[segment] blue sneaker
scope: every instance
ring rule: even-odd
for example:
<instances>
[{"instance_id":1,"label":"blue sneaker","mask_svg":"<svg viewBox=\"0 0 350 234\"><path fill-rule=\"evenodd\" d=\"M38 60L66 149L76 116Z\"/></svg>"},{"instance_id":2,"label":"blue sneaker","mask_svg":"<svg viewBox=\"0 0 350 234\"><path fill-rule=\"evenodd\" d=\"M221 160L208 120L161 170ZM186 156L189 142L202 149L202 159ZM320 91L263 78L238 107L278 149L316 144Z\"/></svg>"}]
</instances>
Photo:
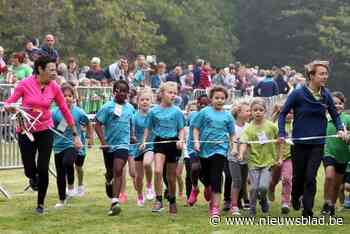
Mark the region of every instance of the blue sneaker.
<instances>
[{"instance_id":1,"label":"blue sneaker","mask_svg":"<svg viewBox=\"0 0 350 234\"><path fill-rule=\"evenodd\" d=\"M345 199L344 204L344 208L349 209L350 209L350 196L347 196Z\"/></svg>"}]
</instances>

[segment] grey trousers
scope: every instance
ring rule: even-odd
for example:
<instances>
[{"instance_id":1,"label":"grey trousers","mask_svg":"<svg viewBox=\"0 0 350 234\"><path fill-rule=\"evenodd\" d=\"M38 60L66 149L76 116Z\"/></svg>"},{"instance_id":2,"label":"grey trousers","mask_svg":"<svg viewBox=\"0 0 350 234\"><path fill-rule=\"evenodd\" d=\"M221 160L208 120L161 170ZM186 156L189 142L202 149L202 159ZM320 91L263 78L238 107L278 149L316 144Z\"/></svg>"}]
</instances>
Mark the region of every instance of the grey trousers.
<instances>
[{"instance_id":1,"label":"grey trousers","mask_svg":"<svg viewBox=\"0 0 350 234\"><path fill-rule=\"evenodd\" d=\"M270 168L264 167L265 168L261 168L249 169L248 175L249 173L249 176L251 185L250 196L250 205L251 209L256 207L256 203L258 199L261 200L266 199L266 197L268 189L271 179L271 173Z\"/></svg>"}]
</instances>

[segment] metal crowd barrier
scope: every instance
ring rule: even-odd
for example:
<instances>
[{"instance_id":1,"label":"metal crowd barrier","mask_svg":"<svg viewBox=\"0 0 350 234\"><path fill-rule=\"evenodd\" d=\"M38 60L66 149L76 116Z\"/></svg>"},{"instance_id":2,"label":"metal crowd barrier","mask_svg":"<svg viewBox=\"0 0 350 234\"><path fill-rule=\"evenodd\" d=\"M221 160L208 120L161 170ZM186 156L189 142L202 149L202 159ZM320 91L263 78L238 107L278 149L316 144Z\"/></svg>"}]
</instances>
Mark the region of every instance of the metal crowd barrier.
<instances>
[{"instance_id":1,"label":"metal crowd barrier","mask_svg":"<svg viewBox=\"0 0 350 234\"><path fill-rule=\"evenodd\" d=\"M10 119L10 114L4 111L0 111L0 170L4 170L17 169L23 168L23 166L18 146L17 141L15 130L15 125L14 121ZM9 193L0 184L0 192L7 198L11 197Z\"/></svg>"}]
</instances>

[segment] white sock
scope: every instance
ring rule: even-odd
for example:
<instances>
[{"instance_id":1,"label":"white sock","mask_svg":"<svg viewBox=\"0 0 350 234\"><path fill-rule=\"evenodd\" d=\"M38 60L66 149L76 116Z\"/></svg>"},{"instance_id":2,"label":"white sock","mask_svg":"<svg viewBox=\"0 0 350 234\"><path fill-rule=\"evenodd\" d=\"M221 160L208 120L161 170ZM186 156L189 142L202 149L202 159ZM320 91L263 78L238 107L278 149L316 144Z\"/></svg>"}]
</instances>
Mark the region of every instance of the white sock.
<instances>
[{"instance_id":1,"label":"white sock","mask_svg":"<svg viewBox=\"0 0 350 234\"><path fill-rule=\"evenodd\" d=\"M119 204L119 199L117 198L112 198L111 201L112 204L118 202Z\"/></svg>"}]
</instances>

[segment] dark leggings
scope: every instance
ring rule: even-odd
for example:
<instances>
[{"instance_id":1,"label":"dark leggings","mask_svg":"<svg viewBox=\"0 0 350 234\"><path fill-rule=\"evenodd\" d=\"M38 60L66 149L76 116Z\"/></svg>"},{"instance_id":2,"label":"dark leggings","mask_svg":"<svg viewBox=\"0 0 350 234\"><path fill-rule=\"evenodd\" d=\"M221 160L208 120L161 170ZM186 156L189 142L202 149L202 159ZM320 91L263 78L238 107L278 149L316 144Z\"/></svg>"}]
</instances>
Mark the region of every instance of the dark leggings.
<instances>
[{"instance_id":1,"label":"dark leggings","mask_svg":"<svg viewBox=\"0 0 350 234\"><path fill-rule=\"evenodd\" d=\"M241 173L241 187L238 198L239 202L242 198L245 202L249 200L248 195L247 183L248 173L248 164L242 164L244 165L240 165Z\"/></svg>"},{"instance_id":2,"label":"dark leggings","mask_svg":"<svg viewBox=\"0 0 350 234\"><path fill-rule=\"evenodd\" d=\"M18 134L18 141L20 149L22 159L24 167L24 171L27 178L31 179L36 180L37 176L39 181L38 190L37 205L44 205L44 202L49 182L49 178L48 171L53 142L53 133L49 130L39 132L33 133L34 138L34 142L30 141L30 140L26 135ZM38 156L36 160L36 154L38 150Z\"/></svg>"},{"instance_id":3,"label":"dark leggings","mask_svg":"<svg viewBox=\"0 0 350 234\"><path fill-rule=\"evenodd\" d=\"M229 163L227 159L226 158L224 165L224 173L225 177L224 190L224 201L231 201L231 195L232 179L231 174L229 168Z\"/></svg>"},{"instance_id":4,"label":"dark leggings","mask_svg":"<svg viewBox=\"0 0 350 234\"><path fill-rule=\"evenodd\" d=\"M60 200L63 201L66 199L66 177L69 185L70 185L74 184L74 162L76 159L77 153L75 149L73 148L69 148L57 154L55 154L55 163L57 175L57 185L59 197Z\"/></svg>"},{"instance_id":5,"label":"dark leggings","mask_svg":"<svg viewBox=\"0 0 350 234\"><path fill-rule=\"evenodd\" d=\"M202 182L204 183L205 187L210 186L211 186L212 191L215 193L221 193L222 181L222 175L226 158L222 155L216 154L208 158L200 158L201 168L201 176L203 180Z\"/></svg>"},{"instance_id":6,"label":"dark leggings","mask_svg":"<svg viewBox=\"0 0 350 234\"><path fill-rule=\"evenodd\" d=\"M185 167L186 171L186 176L185 180L186 188L186 194L187 198L189 198L192 188L191 170L191 159L189 158L184 158Z\"/></svg>"},{"instance_id":7,"label":"dark leggings","mask_svg":"<svg viewBox=\"0 0 350 234\"><path fill-rule=\"evenodd\" d=\"M319 166L323 157L324 149L324 145L302 144L295 144L292 148L293 175L292 184L292 195L293 199L298 199L303 195L303 205L305 213L311 214L314 204L314 200L316 193L316 186L317 182L316 179Z\"/></svg>"}]
</instances>

